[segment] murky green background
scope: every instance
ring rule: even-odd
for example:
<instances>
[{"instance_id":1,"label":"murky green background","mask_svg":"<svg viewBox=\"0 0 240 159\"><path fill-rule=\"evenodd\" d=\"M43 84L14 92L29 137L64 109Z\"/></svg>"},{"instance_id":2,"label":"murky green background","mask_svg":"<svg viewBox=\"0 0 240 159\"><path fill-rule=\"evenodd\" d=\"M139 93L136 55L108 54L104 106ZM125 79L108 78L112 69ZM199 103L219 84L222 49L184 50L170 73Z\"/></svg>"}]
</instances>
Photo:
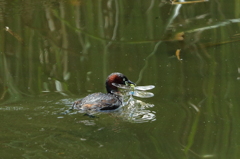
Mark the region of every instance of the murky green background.
<instances>
[{"instance_id":1,"label":"murky green background","mask_svg":"<svg viewBox=\"0 0 240 159\"><path fill-rule=\"evenodd\" d=\"M240 155L240 44L240 0L211 0L202 3L182 4L171 5L169 0L69 0L61 1L1 0L0 5L0 143L0 158L152 158L172 159L181 158L196 159L200 158L229 159L237 159ZM104 83L107 76L115 71L124 73L130 79L140 85L155 85L153 92L156 96L146 99L135 98L150 105L139 112L143 113L136 119L128 116L124 112L98 114L94 119L77 112L64 113L70 108L73 101L83 97L92 92L105 92ZM177 49L181 49L179 59L175 56Z\"/></svg>"}]
</instances>

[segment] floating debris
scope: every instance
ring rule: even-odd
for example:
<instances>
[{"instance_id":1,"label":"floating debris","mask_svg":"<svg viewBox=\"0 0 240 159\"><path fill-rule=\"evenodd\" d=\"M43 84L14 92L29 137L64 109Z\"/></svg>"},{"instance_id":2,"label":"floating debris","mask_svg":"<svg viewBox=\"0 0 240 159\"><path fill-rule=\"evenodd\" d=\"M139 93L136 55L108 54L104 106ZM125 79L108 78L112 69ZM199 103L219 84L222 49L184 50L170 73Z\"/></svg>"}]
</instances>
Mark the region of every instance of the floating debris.
<instances>
[{"instance_id":1,"label":"floating debris","mask_svg":"<svg viewBox=\"0 0 240 159\"><path fill-rule=\"evenodd\" d=\"M181 61L183 60L180 58L180 53L181 49L177 49L175 54L178 60Z\"/></svg>"},{"instance_id":2,"label":"floating debris","mask_svg":"<svg viewBox=\"0 0 240 159\"><path fill-rule=\"evenodd\" d=\"M7 25L5 28L5 30L13 36L20 42L23 44L24 42L22 38L16 33L11 30Z\"/></svg>"}]
</instances>

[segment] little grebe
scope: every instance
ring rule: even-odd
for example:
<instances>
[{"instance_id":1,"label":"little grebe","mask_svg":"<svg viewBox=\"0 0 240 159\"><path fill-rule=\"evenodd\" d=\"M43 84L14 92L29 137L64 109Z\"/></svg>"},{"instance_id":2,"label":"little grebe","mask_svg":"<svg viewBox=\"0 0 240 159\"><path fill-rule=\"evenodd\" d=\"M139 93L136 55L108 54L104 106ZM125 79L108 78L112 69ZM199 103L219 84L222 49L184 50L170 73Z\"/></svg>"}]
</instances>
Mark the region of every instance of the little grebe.
<instances>
[{"instance_id":1,"label":"little grebe","mask_svg":"<svg viewBox=\"0 0 240 159\"><path fill-rule=\"evenodd\" d=\"M114 73L110 74L106 80L106 88L108 93L107 94L103 93L94 93L89 95L82 99L78 100L74 102L72 107L77 109L84 110L93 110L97 111L106 110L111 110L119 108L122 104L122 97L117 87L115 87L112 83L128 85L133 84L135 85L132 81L128 80L128 78L124 75L121 73L115 72L117 73Z\"/></svg>"}]
</instances>

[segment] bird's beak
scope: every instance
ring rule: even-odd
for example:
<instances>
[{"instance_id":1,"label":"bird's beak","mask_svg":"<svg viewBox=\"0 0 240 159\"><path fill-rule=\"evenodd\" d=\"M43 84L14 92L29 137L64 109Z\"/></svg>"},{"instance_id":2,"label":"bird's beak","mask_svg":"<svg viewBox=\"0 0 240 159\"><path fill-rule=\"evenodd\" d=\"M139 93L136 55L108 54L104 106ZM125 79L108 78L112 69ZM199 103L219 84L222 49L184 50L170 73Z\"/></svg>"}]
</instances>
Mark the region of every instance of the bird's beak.
<instances>
[{"instance_id":1,"label":"bird's beak","mask_svg":"<svg viewBox=\"0 0 240 159\"><path fill-rule=\"evenodd\" d=\"M126 80L126 85L131 85L129 86L133 85L135 86L137 85L133 82L129 80L127 82Z\"/></svg>"}]
</instances>

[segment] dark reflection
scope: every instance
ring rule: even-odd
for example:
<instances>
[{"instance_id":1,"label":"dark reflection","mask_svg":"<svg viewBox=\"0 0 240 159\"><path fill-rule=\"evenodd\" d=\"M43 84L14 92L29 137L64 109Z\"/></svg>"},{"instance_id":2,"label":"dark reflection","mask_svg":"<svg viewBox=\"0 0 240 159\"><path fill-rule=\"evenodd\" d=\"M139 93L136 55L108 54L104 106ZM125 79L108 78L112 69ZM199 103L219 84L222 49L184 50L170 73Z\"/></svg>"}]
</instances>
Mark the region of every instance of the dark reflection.
<instances>
[{"instance_id":1,"label":"dark reflection","mask_svg":"<svg viewBox=\"0 0 240 159\"><path fill-rule=\"evenodd\" d=\"M16 158L20 156L27 158L72 158L81 156L83 158L138 158L237 158L239 141L239 60L239 0L227 1L216 0L198 3L171 5L170 1L157 0L145 1L111 0L91 1L81 0L57 1L53 0L49 1L42 0L38 1L12 1L0 0L0 7L0 103L0 118L1 123L0 145L3 158ZM104 92L104 82L108 74L116 71L124 73L139 85L151 84L155 86L153 98L145 99L130 98L129 103L114 113L99 114L99 118L89 118L80 113L60 114L70 108L74 98L81 98L92 92Z\"/></svg>"}]
</instances>

